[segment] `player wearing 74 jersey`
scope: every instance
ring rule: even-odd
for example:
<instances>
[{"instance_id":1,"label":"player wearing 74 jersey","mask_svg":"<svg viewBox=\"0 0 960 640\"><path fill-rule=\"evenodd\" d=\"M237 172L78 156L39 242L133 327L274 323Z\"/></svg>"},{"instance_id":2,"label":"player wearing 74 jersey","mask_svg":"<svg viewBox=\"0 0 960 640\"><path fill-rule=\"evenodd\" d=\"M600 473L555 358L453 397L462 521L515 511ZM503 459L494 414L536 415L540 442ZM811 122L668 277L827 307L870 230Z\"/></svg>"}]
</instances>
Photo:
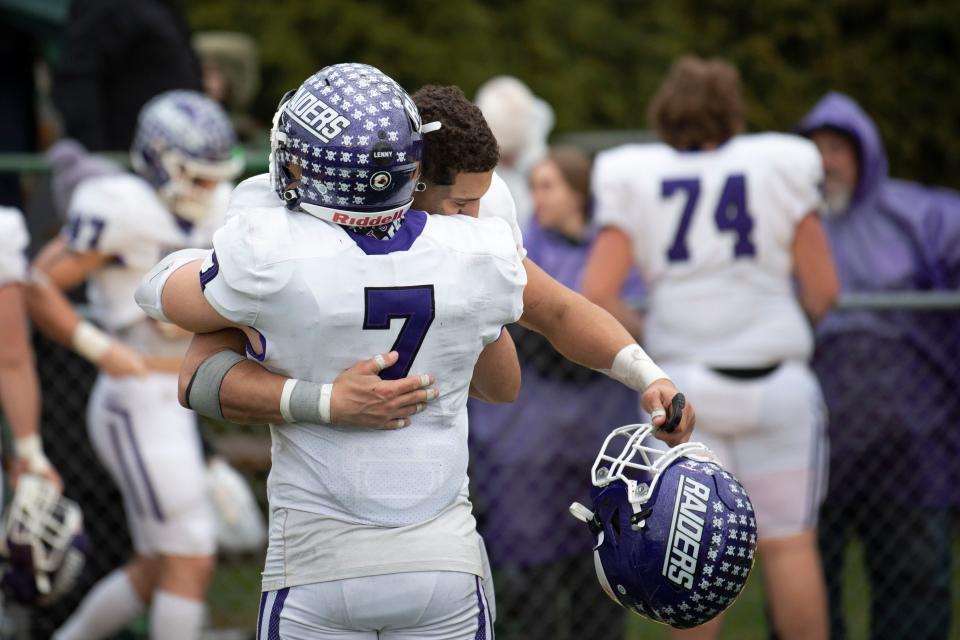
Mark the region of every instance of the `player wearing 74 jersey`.
<instances>
[{"instance_id":1,"label":"player wearing 74 jersey","mask_svg":"<svg viewBox=\"0 0 960 640\"><path fill-rule=\"evenodd\" d=\"M685 57L675 62L650 108L651 124L666 144L624 146L601 154L595 163L594 182L597 221L604 229L598 237L584 279L584 294L618 314L625 314L616 294L635 261L651 290L645 337L651 352L697 405L700 418L698 435L743 482L757 511L759 542L775 628L782 639L826 637L824 588L814 538L825 446L823 407L819 387L807 364L813 347L810 323L822 317L835 300L839 285L819 217L822 168L815 146L800 137L776 134L739 135L744 125L738 73L728 63ZM716 637L720 619L696 629L675 634L685 637ZM793 289L793 275L799 282L799 304Z\"/></svg>"}]
</instances>

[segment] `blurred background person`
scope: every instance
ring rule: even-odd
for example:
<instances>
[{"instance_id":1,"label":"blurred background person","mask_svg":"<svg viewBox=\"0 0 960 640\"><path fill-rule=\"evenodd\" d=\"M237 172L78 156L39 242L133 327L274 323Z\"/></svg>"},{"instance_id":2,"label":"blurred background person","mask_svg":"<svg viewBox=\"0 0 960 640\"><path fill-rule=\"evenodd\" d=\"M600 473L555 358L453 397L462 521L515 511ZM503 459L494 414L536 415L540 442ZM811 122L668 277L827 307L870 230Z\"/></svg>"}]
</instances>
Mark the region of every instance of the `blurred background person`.
<instances>
[{"instance_id":1,"label":"blurred background person","mask_svg":"<svg viewBox=\"0 0 960 640\"><path fill-rule=\"evenodd\" d=\"M492 77L478 88L474 102L481 110L497 141L501 154L497 172L507 184L516 204L518 222L522 229L532 217L533 209L529 178L531 168L542 159L547 149L547 139L554 125L554 111L547 102L535 96L528 86L516 77L503 75Z\"/></svg>"},{"instance_id":2,"label":"blurred background person","mask_svg":"<svg viewBox=\"0 0 960 640\"><path fill-rule=\"evenodd\" d=\"M495 573L498 607L497 636L505 639L550 640L623 637L625 611L610 605L597 583L592 556L582 553L585 536L584 527L565 512L571 500L587 497L584 470L589 468L611 425L632 424L640 419L637 393L595 371L576 365L559 354L542 335L514 324L508 328L515 341L521 362L522 388L515 403L499 405L470 401L471 439L475 452L471 476L476 502L482 510L481 528ZM574 147L553 147L531 170L530 179L534 216L523 232L528 257L564 285L578 291L589 250L595 235L591 213L589 157ZM636 277L623 287L623 296L637 297L643 289ZM545 584L557 585L556 589L543 590Z\"/></svg>"},{"instance_id":3,"label":"blurred background person","mask_svg":"<svg viewBox=\"0 0 960 640\"><path fill-rule=\"evenodd\" d=\"M853 536L861 539L870 587L870 637L877 640L950 638L953 511L960 503L960 378L956 366L960 358L960 315L957 311L861 310L832 311L817 328L816 370L822 382L830 418L830 484L822 511L819 537L830 604L831 638L842 640L848 636L844 618L842 585L845 556ZM905 290L957 290L960 285L960 193L889 178L886 153L874 122L853 99L839 93L829 93L803 119L797 129L815 142L824 160L827 215L824 223L844 293L872 293Z\"/></svg>"},{"instance_id":4,"label":"blurred background person","mask_svg":"<svg viewBox=\"0 0 960 640\"><path fill-rule=\"evenodd\" d=\"M191 335L145 317L132 296L141 276L172 249L210 245L213 231L220 226L231 187L226 183L242 169L233 152L235 138L226 114L215 102L195 91L170 91L155 97L143 109L130 155L137 173L108 174L83 180L71 195L64 233L47 244L33 263L38 276L29 290L30 313L44 332L96 364L101 371L87 404L87 430L99 458L121 490L135 552L126 564L100 580L54 637L62 640L108 638L150 607L150 637L159 640L187 640L198 637L204 618L204 596L214 565L216 522L208 492L195 415L177 402L177 372ZM62 292L87 281L93 315L108 331L103 331L78 315Z\"/></svg>"},{"instance_id":5,"label":"blurred background person","mask_svg":"<svg viewBox=\"0 0 960 640\"><path fill-rule=\"evenodd\" d=\"M757 513L758 545L775 630L780 638L822 640L827 634L826 603L815 533L826 445L823 403L819 387L808 364L813 344L810 322L819 320L835 301L839 287L820 219L822 167L815 147L801 137L768 133L743 136L745 125L739 73L726 61L685 56L674 62L647 111L651 126L664 144L628 145L601 153L595 163L594 186L600 230L582 283L587 297L612 308L630 268L636 263L651 292L644 333L652 353L696 405L699 418L695 438L707 444L746 487ZM720 616L700 627L671 633L676 638L717 638L721 622Z\"/></svg>"},{"instance_id":6,"label":"blurred background person","mask_svg":"<svg viewBox=\"0 0 960 640\"><path fill-rule=\"evenodd\" d=\"M162 92L174 89L202 90L201 69L191 44L190 31L177 0L140 0L131 3L124 0L73 0L62 43L62 49L53 87L53 99L63 118L66 136L77 139L91 151L127 151L131 145L139 112L147 101Z\"/></svg>"},{"instance_id":7,"label":"blurred background person","mask_svg":"<svg viewBox=\"0 0 960 640\"><path fill-rule=\"evenodd\" d=\"M267 145L269 132L249 114L249 108L260 87L260 66L257 45L253 38L244 33L228 31L207 31L193 34L193 46L201 62L203 90L208 96L218 102L229 114L238 138L242 142L258 142ZM262 139L254 140L258 135Z\"/></svg>"}]
</instances>

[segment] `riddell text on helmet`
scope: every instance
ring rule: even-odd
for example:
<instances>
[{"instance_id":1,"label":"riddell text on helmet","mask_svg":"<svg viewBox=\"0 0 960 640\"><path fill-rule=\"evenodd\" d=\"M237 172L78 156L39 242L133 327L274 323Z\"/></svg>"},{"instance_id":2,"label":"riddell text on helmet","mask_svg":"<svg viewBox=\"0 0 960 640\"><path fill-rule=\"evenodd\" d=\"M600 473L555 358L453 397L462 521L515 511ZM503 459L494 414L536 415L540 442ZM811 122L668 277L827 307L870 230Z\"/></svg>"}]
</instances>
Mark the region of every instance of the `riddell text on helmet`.
<instances>
[{"instance_id":1,"label":"riddell text on helmet","mask_svg":"<svg viewBox=\"0 0 960 640\"><path fill-rule=\"evenodd\" d=\"M384 225L397 220L405 213L405 209L399 209L391 214L387 214L379 216L373 217L368 216L356 217L352 214L341 212L335 212L331 220L336 224L347 226L358 226L362 227L369 226L377 226Z\"/></svg>"},{"instance_id":2,"label":"riddell text on helmet","mask_svg":"<svg viewBox=\"0 0 960 640\"><path fill-rule=\"evenodd\" d=\"M681 475L670 530L662 574L677 585L689 589L693 587L705 521L705 517L710 497L710 488L684 475Z\"/></svg>"}]
</instances>

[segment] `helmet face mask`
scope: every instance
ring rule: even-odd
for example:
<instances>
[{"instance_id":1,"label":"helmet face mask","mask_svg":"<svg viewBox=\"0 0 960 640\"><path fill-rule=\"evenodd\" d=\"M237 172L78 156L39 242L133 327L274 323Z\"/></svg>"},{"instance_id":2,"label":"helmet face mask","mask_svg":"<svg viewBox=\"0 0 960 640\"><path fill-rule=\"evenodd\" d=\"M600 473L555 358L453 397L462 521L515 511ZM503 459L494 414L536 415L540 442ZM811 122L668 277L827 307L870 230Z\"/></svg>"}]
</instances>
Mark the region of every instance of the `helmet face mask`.
<instances>
[{"instance_id":1,"label":"helmet face mask","mask_svg":"<svg viewBox=\"0 0 960 640\"><path fill-rule=\"evenodd\" d=\"M592 468L592 510L575 503L570 512L587 523L595 538L594 557L599 581L609 596L622 606L651 619L680 629L701 625L725 610L742 590L752 567L756 548L756 520L747 494L736 478L723 469L710 450L698 443L686 443L665 451L643 443L653 432L651 425L630 425L614 430L606 440Z\"/></svg>"},{"instance_id":2,"label":"helmet face mask","mask_svg":"<svg viewBox=\"0 0 960 640\"><path fill-rule=\"evenodd\" d=\"M82 529L82 514L78 505L73 501L63 497L50 481L38 475L24 474L18 480L17 488L4 520L2 553L5 564L1 583L4 591L20 602L45 606L53 603L72 589L83 568L87 549L87 541Z\"/></svg>"},{"instance_id":3,"label":"helmet face mask","mask_svg":"<svg viewBox=\"0 0 960 640\"><path fill-rule=\"evenodd\" d=\"M271 139L271 184L290 210L301 210L324 220L351 227L381 226L399 220L411 205L419 167L422 144L422 124L416 107L409 95L394 81L376 68L364 64L346 63L325 67L309 78L295 91L285 95L274 117Z\"/></svg>"},{"instance_id":4,"label":"helmet face mask","mask_svg":"<svg viewBox=\"0 0 960 640\"><path fill-rule=\"evenodd\" d=\"M150 100L141 111L131 153L131 161L133 168L152 184L160 197L175 215L190 222L198 222L208 216L216 183L235 179L243 169L243 157L235 153L236 140L232 125L227 115L217 103L203 95L192 91L176 90L164 93Z\"/></svg>"}]
</instances>

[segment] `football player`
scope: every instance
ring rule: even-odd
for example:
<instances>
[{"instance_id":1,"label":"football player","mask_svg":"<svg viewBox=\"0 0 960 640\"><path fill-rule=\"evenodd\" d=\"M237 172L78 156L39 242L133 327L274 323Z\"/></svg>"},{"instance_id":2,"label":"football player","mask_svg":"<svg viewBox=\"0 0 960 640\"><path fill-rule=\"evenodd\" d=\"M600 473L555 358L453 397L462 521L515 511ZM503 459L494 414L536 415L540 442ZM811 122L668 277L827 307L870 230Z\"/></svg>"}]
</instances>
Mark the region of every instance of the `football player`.
<instances>
[{"instance_id":1,"label":"football player","mask_svg":"<svg viewBox=\"0 0 960 640\"><path fill-rule=\"evenodd\" d=\"M780 638L826 638L825 596L814 531L821 490L825 446L824 409L819 386L808 365L812 347L811 324L823 316L838 296L838 281L818 213L821 202L822 167L815 146L803 138L772 133L743 135L744 113L737 70L723 61L684 57L675 62L650 106L650 122L664 144L628 145L601 153L595 163L594 186L600 231L584 277L584 294L618 312L620 286L635 263L651 290L645 332L650 349L697 404L700 419L699 437L742 482L756 506L759 545L774 625ZM716 638L720 619L677 636Z\"/></svg>"},{"instance_id":2,"label":"football player","mask_svg":"<svg viewBox=\"0 0 960 640\"><path fill-rule=\"evenodd\" d=\"M142 109L130 155L136 173L89 178L79 185L71 198L65 230L44 248L33 263L39 281L30 292L31 313L43 330L98 365L101 371L87 404L87 426L95 450L121 491L136 555L126 564L99 582L54 637L65 639L109 638L150 605L150 634L155 639L186 639L198 637L204 614L203 598L214 563L216 524L206 488L204 465L195 415L175 402L177 371L189 334L146 317L132 298L136 285L158 258L180 247L210 245L213 231L221 224L231 179L238 174L242 161L233 155L235 136L228 117L217 104L197 92L173 91L156 96ZM79 317L61 292L86 281L92 315L106 331Z\"/></svg>"},{"instance_id":3,"label":"football player","mask_svg":"<svg viewBox=\"0 0 960 640\"><path fill-rule=\"evenodd\" d=\"M15 459L12 469L12 479L15 483L18 475L25 472L44 475L60 489L62 483L44 453L39 429L40 411L40 391L30 339L23 284L27 281L28 265L25 257L29 239L22 215L18 210L0 206L0 334L5 338L0 353L0 406L13 434Z\"/></svg>"},{"instance_id":4,"label":"football player","mask_svg":"<svg viewBox=\"0 0 960 640\"><path fill-rule=\"evenodd\" d=\"M506 184L494 172L499 157L496 142L479 109L456 87L426 86L413 95L425 121L441 121L442 128L424 137L423 178L415 193L414 207L430 212L501 218L508 222L521 254L525 256L514 203ZM527 275L522 324L545 335L562 354L573 361L597 369L641 393L641 406L651 414L654 426L663 426L677 391L667 374L651 361L627 331L609 313L556 281L527 257L522 261ZM181 379L181 399L203 415L207 411L238 422L275 423L285 420L280 410L280 398L286 377L262 370L253 360L231 363L229 370L208 360L229 349L243 353L243 338L229 332L197 334L187 355ZM372 427L398 428L410 424L409 416L430 402L417 377L394 381L384 381L376 376L381 367L395 364L397 353L388 353L362 363L338 377L332 387L331 410L338 423ZM140 290L147 307L182 323L176 294L162 295L162 280L156 279ZM672 420L679 423L674 430L657 430L657 436L672 445L688 440L696 417L689 402ZM158 269L173 270L187 263L188 256L158 264ZM265 181L264 175L247 181ZM188 281L193 277L186 273L182 277Z\"/></svg>"},{"instance_id":5,"label":"football player","mask_svg":"<svg viewBox=\"0 0 960 640\"><path fill-rule=\"evenodd\" d=\"M137 296L155 315L161 308L151 291L163 296L162 310L195 331L241 328L249 338L248 352L270 370L289 376L282 385L278 417L271 426L273 464L268 485L271 522L258 629L263 638L484 638L492 622L484 590L481 548L467 493L467 394L481 382L481 395L500 396L501 384L484 385L492 376L475 373L481 353L505 351L507 395L516 394L519 365L503 326L520 316L526 276L512 231L502 220L478 220L465 216L430 216L411 207L420 171L421 137L437 125L423 125L413 100L390 78L367 64L337 64L320 70L283 99L273 121L270 177L248 179L234 191L228 223L214 235L214 250L199 268L189 253L166 260L146 278ZM442 389L422 389L425 405L407 428L382 432L346 427L332 410L331 384L315 385L310 380L331 380L360 353L381 352L392 342L391 359L378 361L379 376L392 381L406 377L414 364L446 374ZM228 350L235 363L244 358Z\"/></svg>"}]
</instances>

